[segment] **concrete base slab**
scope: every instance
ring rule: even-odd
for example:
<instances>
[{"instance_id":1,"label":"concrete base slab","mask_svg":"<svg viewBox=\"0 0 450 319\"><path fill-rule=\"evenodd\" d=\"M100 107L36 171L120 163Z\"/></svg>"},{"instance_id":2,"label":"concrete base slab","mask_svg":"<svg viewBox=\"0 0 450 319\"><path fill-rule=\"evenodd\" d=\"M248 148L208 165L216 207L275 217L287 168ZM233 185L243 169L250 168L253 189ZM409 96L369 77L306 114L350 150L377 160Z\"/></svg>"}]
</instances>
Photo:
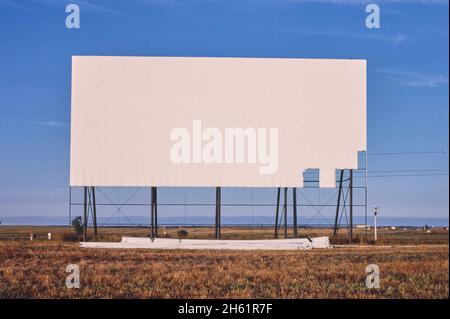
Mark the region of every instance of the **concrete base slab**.
<instances>
[{"instance_id":1,"label":"concrete base slab","mask_svg":"<svg viewBox=\"0 0 450 319\"><path fill-rule=\"evenodd\" d=\"M184 239L180 241L179 239L157 238L152 241L150 238L128 237L123 237L121 242L81 242L79 247L86 248L126 249L200 249L223 250L301 250L317 248L330 248L328 237L303 238L297 239L283 239L261 240L217 240L195 239Z\"/></svg>"}]
</instances>

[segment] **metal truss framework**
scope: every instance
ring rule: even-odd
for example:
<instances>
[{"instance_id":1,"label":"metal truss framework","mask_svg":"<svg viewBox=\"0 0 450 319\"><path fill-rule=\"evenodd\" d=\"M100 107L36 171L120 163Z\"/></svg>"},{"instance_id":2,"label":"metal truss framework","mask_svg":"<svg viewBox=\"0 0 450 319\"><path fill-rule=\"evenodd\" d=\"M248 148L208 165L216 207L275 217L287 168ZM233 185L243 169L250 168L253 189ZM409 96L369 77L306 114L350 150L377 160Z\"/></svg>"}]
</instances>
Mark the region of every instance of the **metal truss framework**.
<instances>
[{"instance_id":1,"label":"metal truss framework","mask_svg":"<svg viewBox=\"0 0 450 319\"><path fill-rule=\"evenodd\" d=\"M141 204L131 203L132 198L143 188L140 188L134 193L123 203L116 203L105 194L101 189L96 187L87 186L83 188L83 203L72 202L72 187L69 191L69 226L71 221L72 206L83 206L83 235L85 242L88 238L87 233L90 215L92 218L92 223L94 230L94 236L98 236L97 225L97 206L116 206L116 212L110 218L121 215L128 219L131 222L126 215L122 212L122 208L126 206L146 206L150 208L150 237L154 238L158 237L158 214L157 210L158 206L176 206L180 205L189 206L215 206L215 229L214 234L217 239L221 239L222 215L221 208L228 206L251 206L252 208L256 206L266 206L275 207L274 234L274 238L279 238L280 232L280 227L283 226L283 237L288 239L288 196L289 188L283 188L283 196L280 195L282 188L277 188L276 204L232 204L223 204L221 200L222 192L221 187L216 187L215 194L215 204L190 204L158 203L158 191L157 187L151 187L150 196L150 203ZM355 207L364 208L365 220L365 226L367 226L367 176L366 174L364 186L355 186L354 181L354 170L340 170L337 185L337 192L332 196L323 204L314 204L302 191L302 189L292 188L292 217L293 237L297 239L299 235L298 214L298 208L309 207L316 209L316 215L319 219L323 208L328 207L336 207L333 226L333 235L337 235L341 228L346 228L348 232L348 240L350 244L353 240L353 231L354 225L353 220ZM364 190L364 204L355 204L354 197L354 191L356 188ZM107 198L110 203L104 203L100 204L96 203L95 193L97 189ZM318 180L305 180L305 189L310 188L317 188ZM336 204L330 204L335 197L337 197ZM297 199L298 195L301 195L300 204ZM280 203L281 197L283 198L282 208Z\"/></svg>"},{"instance_id":2,"label":"metal truss framework","mask_svg":"<svg viewBox=\"0 0 450 319\"><path fill-rule=\"evenodd\" d=\"M89 216L90 214L92 217L92 222L94 230L94 237L96 238L98 234L97 225L97 213L95 193L95 187L83 187L84 194L83 213L83 235L84 241L87 241L87 232Z\"/></svg>"}]
</instances>

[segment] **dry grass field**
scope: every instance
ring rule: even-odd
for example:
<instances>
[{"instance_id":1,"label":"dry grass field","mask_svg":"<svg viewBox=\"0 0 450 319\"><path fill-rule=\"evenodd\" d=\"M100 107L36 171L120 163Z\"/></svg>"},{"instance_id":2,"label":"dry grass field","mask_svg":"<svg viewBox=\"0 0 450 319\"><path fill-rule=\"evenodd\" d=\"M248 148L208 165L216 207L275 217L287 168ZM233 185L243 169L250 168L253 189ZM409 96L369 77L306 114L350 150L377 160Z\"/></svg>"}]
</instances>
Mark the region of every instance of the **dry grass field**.
<instances>
[{"instance_id":1,"label":"dry grass field","mask_svg":"<svg viewBox=\"0 0 450 319\"><path fill-rule=\"evenodd\" d=\"M438 244L449 244L449 234L448 230L441 228L432 229L428 232L414 228L391 230L387 228L383 228L378 230L378 245L396 245L400 244L409 245ZM69 240L78 241L82 239L73 235L73 231L65 227L19 226L3 226L0 226L0 239L11 239L15 237L22 238L29 238L30 233L37 235L38 239L46 239L48 231L52 233L52 238L56 240ZM142 227L99 227L99 236L97 239L93 238L92 229L90 229L89 234L90 240L99 241L120 241L123 236L129 236L144 237L148 236L150 232L148 228ZM272 239L274 235L273 227L222 227L222 239ZM214 239L214 227L198 227L182 228L178 227L159 227L159 237L166 237L177 238L177 230L184 229L189 233L186 238L197 239ZM334 244L348 244L347 229L340 229L337 238L332 238L334 232L329 228L301 228L298 236L303 237L329 236ZM367 232L367 238L365 231L360 229L354 229L354 244L373 244L373 230ZM284 238L283 228L279 230L279 238ZM292 236L292 229L289 229L288 234L290 239Z\"/></svg>"},{"instance_id":2,"label":"dry grass field","mask_svg":"<svg viewBox=\"0 0 450 319\"><path fill-rule=\"evenodd\" d=\"M62 228L30 228L1 226L0 235L15 233L28 234L31 230L36 234L51 231L54 239L50 241L43 239L33 240L0 240L0 298L449 298L449 265L448 230L427 232L413 230L381 231L381 242L392 246L370 245L307 251L182 251L134 250L95 250L79 248L77 243L61 241L68 229ZM101 238L120 239L121 235L144 235L148 233L148 229L132 228L127 229L101 228ZM381 289L366 289L365 284L365 269L368 264L376 264L380 267ZM78 264L81 272L81 289L67 289L65 285L67 264ZM259 237L271 234L271 230L258 230L224 229L224 238ZM202 228L190 228L188 236L192 238L203 238L208 236L213 230ZM330 230L302 229L303 234L319 235ZM175 236L176 229L166 229L166 235Z\"/></svg>"}]
</instances>

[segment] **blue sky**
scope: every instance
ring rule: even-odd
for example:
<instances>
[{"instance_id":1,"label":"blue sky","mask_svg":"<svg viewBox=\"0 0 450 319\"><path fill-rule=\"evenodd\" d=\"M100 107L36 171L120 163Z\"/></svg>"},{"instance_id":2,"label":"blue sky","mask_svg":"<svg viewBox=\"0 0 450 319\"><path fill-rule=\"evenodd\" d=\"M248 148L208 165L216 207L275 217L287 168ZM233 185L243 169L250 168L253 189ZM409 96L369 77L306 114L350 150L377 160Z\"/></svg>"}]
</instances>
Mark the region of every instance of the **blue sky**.
<instances>
[{"instance_id":1,"label":"blue sky","mask_svg":"<svg viewBox=\"0 0 450 319\"><path fill-rule=\"evenodd\" d=\"M448 130L449 124L448 57L449 33L448 1L430 0L345 1L341 0L304 1L300 0L209 0L181 1L177 0L81 1L35 0L26 1L0 0L0 216L67 215L68 191L71 55L203 56L327 58L362 58L368 60L368 141L369 163L369 207L379 205L386 216L424 216L448 218L449 207L448 190ZM365 5L372 2L379 4L381 11L381 29L365 28ZM65 6L70 3L79 4L81 12L81 28L68 30L65 26ZM237 201L244 195L234 192Z\"/></svg>"}]
</instances>

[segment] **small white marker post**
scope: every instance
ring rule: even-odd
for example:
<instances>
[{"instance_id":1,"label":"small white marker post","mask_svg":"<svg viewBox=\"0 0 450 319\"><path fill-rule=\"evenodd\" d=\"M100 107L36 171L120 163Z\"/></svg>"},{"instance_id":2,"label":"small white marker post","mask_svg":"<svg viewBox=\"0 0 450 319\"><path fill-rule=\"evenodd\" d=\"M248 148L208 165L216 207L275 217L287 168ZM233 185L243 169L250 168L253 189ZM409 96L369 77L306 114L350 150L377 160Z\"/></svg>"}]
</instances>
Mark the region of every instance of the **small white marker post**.
<instances>
[{"instance_id":1,"label":"small white marker post","mask_svg":"<svg viewBox=\"0 0 450 319\"><path fill-rule=\"evenodd\" d=\"M373 213L374 215L374 239L376 243L377 240L377 216L379 208L380 207L376 206L375 205Z\"/></svg>"}]
</instances>

